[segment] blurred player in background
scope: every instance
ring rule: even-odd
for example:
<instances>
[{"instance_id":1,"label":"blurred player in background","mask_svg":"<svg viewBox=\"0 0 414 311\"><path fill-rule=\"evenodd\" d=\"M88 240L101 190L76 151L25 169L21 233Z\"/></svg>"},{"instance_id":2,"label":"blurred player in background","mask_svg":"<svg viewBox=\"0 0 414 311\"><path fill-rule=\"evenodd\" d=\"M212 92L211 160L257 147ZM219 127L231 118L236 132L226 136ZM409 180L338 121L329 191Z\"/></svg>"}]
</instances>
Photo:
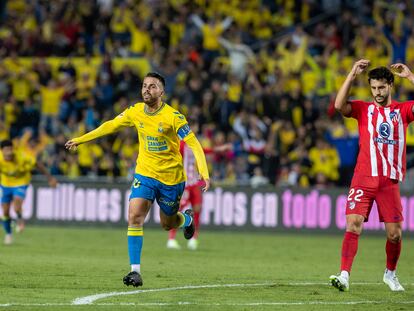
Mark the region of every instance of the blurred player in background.
<instances>
[{"instance_id":1,"label":"blurred player in background","mask_svg":"<svg viewBox=\"0 0 414 311\"><path fill-rule=\"evenodd\" d=\"M78 145L117 131L124 127L135 127L138 133L139 145L139 151L129 204L128 225L128 246L131 271L123 279L124 285L143 286L140 267L143 238L143 224L154 200L159 204L161 224L165 231L180 227L184 229L184 235L186 239L192 239L194 231L193 211L188 209L185 213L178 212L179 204L185 185L185 175L182 158L179 149L179 143L182 139L191 149L195 156L200 174L205 182L204 191L208 189L210 185L208 169L203 150L195 135L191 130L184 116L173 108L162 101L165 85L165 79L157 73L149 73L145 76L141 91L144 103L137 103L127 109L112 120L106 122L96 129L80 137L69 140L65 145L69 150L75 149Z\"/></svg>"},{"instance_id":2,"label":"blurred player in background","mask_svg":"<svg viewBox=\"0 0 414 311\"><path fill-rule=\"evenodd\" d=\"M22 208L28 186L29 186L31 179L31 171L36 167L48 177L49 185L56 186L56 179L51 176L40 162L37 162L35 154L32 154L23 149L14 147L12 141L8 140L3 140L0 145L1 150L0 157L0 194L3 213L3 226L6 234L5 236L4 243L8 245L12 243L12 235L10 211L11 206L13 206L17 216L17 232L23 231L24 227L24 223L22 215Z\"/></svg>"},{"instance_id":3,"label":"blurred player in background","mask_svg":"<svg viewBox=\"0 0 414 311\"><path fill-rule=\"evenodd\" d=\"M374 201L377 205L380 221L384 223L387 236L386 247L386 268L382 279L392 291L404 291L396 275L396 268L401 250L402 223L403 219L399 186L398 182L403 180L406 169L406 131L408 124L414 120L414 101L400 103L392 100L391 93L394 83L394 76L391 70L384 67L378 67L368 72L368 80L374 101L366 102L358 100L348 101L349 92L353 82L369 65L369 61L362 59L355 63L338 93L335 103L335 107L343 116L357 119L359 126L359 145L360 149L348 197L346 208L346 230L342 245L341 270L340 275L331 275L330 280L332 285L342 291L349 291L349 277L353 261L358 249L358 240L363 228L363 223L367 221ZM398 63L390 66L397 76L408 79L414 85L414 75L405 64Z\"/></svg>"},{"instance_id":4,"label":"blurred player in background","mask_svg":"<svg viewBox=\"0 0 414 311\"><path fill-rule=\"evenodd\" d=\"M41 153L44 151L48 143L49 138L45 131L41 130L39 135L36 137L33 136L33 132L29 130L24 132L22 136L18 139L13 141L15 148L18 152L22 153L31 158L35 161L36 165L36 169L46 177L48 182L49 186L55 188L58 183L56 178L50 174L49 170L48 170L43 162L40 158Z\"/></svg>"},{"instance_id":5,"label":"blurred player in background","mask_svg":"<svg viewBox=\"0 0 414 311\"><path fill-rule=\"evenodd\" d=\"M181 142L180 145L180 153L182 154L184 167L187 177L186 185L180 204L180 210L183 210L190 205L194 212L193 221L194 219L195 232L192 238L187 242L187 247L192 250L196 250L198 246L198 239L202 201L202 193L201 188L203 184L199 177L199 176L196 164L196 160L192 151L185 143ZM174 249L179 249L181 248L177 240L175 239L176 235L176 229L171 229L169 232L169 237L167 243L167 248ZM191 130L195 133L198 133L198 124L194 121L190 123Z\"/></svg>"}]
</instances>

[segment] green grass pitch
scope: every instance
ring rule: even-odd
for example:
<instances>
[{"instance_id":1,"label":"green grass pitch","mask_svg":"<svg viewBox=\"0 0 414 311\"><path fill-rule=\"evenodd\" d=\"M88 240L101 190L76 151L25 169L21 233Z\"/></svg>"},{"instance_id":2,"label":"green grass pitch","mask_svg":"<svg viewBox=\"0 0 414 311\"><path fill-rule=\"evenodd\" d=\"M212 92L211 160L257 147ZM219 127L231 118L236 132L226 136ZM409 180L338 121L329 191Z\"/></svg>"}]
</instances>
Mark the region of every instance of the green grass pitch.
<instances>
[{"instance_id":1,"label":"green grass pitch","mask_svg":"<svg viewBox=\"0 0 414 311\"><path fill-rule=\"evenodd\" d=\"M187 250L181 232L178 237L182 250L167 250L165 246L167 235L161 228L145 230L142 264L144 286L138 289L124 286L121 279L129 270L127 247L126 229L27 226L26 232L15 236L15 243L10 246L0 245L0 311L23 310L218 310L414 310L414 244L412 238L405 238L398 271L400 280L407 290L403 293L393 293L381 282L385 263L385 237L362 235L358 254L354 263L350 292L342 293L327 285L330 275L338 272L342 236L315 235L307 234L290 235L277 233L200 232L200 249L196 251ZM105 294L118 291L124 295L104 296L87 305L71 305L75 299L97 294Z\"/></svg>"}]
</instances>

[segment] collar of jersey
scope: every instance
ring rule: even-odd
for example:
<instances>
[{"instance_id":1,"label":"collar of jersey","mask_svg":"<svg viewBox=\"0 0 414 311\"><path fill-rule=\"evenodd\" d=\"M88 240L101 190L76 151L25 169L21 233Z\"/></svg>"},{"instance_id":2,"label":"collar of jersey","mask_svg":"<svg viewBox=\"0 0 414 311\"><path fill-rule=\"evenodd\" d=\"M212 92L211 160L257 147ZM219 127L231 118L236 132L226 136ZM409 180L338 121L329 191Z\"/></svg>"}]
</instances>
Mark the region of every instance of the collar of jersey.
<instances>
[{"instance_id":1,"label":"collar of jersey","mask_svg":"<svg viewBox=\"0 0 414 311\"><path fill-rule=\"evenodd\" d=\"M149 112L147 111L147 107L145 104L144 109L145 114L152 116L152 115L156 115L158 113L164 108L165 104L163 101L162 104L157 110L153 112Z\"/></svg>"}]
</instances>

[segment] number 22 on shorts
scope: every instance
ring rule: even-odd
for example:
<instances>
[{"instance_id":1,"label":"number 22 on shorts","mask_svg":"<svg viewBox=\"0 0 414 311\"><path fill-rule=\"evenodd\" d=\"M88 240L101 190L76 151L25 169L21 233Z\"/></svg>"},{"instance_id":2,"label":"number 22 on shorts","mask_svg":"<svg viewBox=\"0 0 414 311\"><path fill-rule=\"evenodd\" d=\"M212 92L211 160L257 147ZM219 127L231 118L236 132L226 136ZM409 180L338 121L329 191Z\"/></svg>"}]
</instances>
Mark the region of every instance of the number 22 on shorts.
<instances>
[{"instance_id":1,"label":"number 22 on shorts","mask_svg":"<svg viewBox=\"0 0 414 311\"><path fill-rule=\"evenodd\" d=\"M351 188L349 192L348 199L348 201L352 201L353 200L357 202L360 202L362 197L364 193L362 189L357 189ZM355 193L355 197L354 195Z\"/></svg>"}]
</instances>

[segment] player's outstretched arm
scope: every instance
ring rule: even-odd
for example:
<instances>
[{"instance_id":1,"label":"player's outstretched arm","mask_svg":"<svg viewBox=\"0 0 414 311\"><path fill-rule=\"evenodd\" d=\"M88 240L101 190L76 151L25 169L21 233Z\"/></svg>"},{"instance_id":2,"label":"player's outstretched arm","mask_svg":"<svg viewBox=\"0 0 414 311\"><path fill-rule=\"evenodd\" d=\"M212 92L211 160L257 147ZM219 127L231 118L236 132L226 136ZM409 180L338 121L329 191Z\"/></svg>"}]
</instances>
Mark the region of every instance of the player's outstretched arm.
<instances>
[{"instance_id":1,"label":"player's outstretched arm","mask_svg":"<svg viewBox=\"0 0 414 311\"><path fill-rule=\"evenodd\" d=\"M66 149L71 150L76 150L77 146L84 143L88 142L100 137L113 133L117 131L126 125L119 120L122 118L118 117L112 120L105 122L97 128L79 137L71 139L72 140L67 141L65 145Z\"/></svg>"},{"instance_id":2,"label":"player's outstretched arm","mask_svg":"<svg viewBox=\"0 0 414 311\"><path fill-rule=\"evenodd\" d=\"M201 176L205 183L205 186L201 189L205 192L209 189L210 185L210 182L208 169L206 160L204 152L202 147L198 140L194 134L193 134L189 136L189 137L185 142L189 147L192 151L195 157L196 161L197 167Z\"/></svg>"},{"instance_id":3,"label":"player's outstretched arm","mask_svg":"<svg viewBox=\"0 0 414 311\"><path fill-rule=\"evenodd\" d=\"M356 77L364 71L369 65L370 61L365 59L361 59L354 64L352 69L349 73L346 79L342 85L339 91L335 100L335 109L345 116L350 116L352 109L350 104L348 101L349 92L351 88L352 84Z\"/></svg>"}]
</instances>

